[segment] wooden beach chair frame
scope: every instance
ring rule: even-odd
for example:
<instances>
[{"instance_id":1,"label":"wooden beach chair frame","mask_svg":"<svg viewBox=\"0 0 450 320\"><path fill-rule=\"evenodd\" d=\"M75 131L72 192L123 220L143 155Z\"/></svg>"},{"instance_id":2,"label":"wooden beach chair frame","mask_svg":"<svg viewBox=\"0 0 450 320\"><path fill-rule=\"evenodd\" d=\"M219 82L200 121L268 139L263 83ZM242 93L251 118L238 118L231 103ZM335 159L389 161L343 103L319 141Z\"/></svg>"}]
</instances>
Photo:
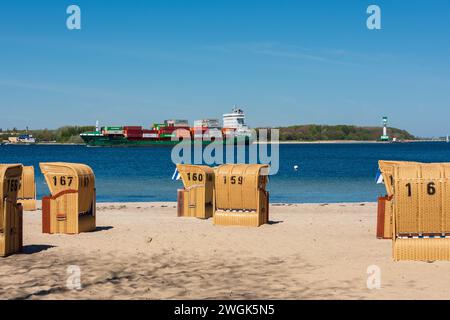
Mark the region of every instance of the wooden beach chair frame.
<instances>
[{"instance_id":1,"label":"wooden beach chair frame","mask_svg":"<svg viewBox=\"0 0 450 320\"><path fill-rule=\"evenodd\" d=\"M443 260L450 260L450 163L428 163L380 161L379 165L384 179L388 196L393 197L393 257L395 261L406 260L426 261Z\"/></svg>"},{"instance_id":2,"label":"wooden beach chair frame","mask_svg":"<svg viewBox=\"0 0 450 320\"><path fill-rule=\"evenodd\" d=\"M36 188L34 168L33 166L23 166L21 185L18 196L18 200L22 205L24 211L36 211Z\"/></svg>"},{"instance_id":3,"label":"wooden beach chair frame","mask_svg":"<svg viewBox=\"0 0 450 320\"><path fill-rule=\"evenodd\" d=\"M23 243L23 209L21 204L17 202L17 197L20 186L22 174L22 165L18 164L13 164L9 165L3 164L0 167L0 231L0 257L5 257L22 251Z\"/></svg>"},{"instance_id":4,"label":"wooden beach chair frame","mask_svg":"<svg viewBox=\"0 0 450 320\"><path fill-rule=\"evenodd\" d=\"M213 217L213 199L214 177L214 171L211 167L202 165L197 165L177 164L177 169L181 177L185 189L178 190L178 208L177 213L179 217L194 217L202 219L207 219Z\"/></svg>"},{"instance_id":5,"label":"wooden beach chair frame","mask_svg":"<svg viewBox=\"0 0 450 320\"><path fill-rule=\"evenodd\" d=\"M377 239L392 239L393 209L393 204L392 197L386 196L382 197L379 197L378 200L377 224Z\"/></svg>"},{"instance_id":6,"label":"wooden beach chair frame","mask_svg":"<svg viewBox=\"0 0 450 320\"><path fill-rule=\"evenodd\" d=\"M215 168L214 208L214 212L213 221L214 225L258 227L269 222L269 194L266 190L268 179L269 166L257 164L226 164Z\"/></svg>"},{"instance_id":7,"label":"wooden beach chair frame","mask_svg":"<svg viewBox=\"0 0 450 320\"><path fill-rule=\"evenodd\" d=\"M82 232L94 231L96 228L96 199L95 176L91 168L83 164L54 162L56 163L40 163L40 167L51 193L50 196L43 197L42 202L42 232L53 234L57 233L68 234L78 234Z\"/></svg>"}]
</instances>

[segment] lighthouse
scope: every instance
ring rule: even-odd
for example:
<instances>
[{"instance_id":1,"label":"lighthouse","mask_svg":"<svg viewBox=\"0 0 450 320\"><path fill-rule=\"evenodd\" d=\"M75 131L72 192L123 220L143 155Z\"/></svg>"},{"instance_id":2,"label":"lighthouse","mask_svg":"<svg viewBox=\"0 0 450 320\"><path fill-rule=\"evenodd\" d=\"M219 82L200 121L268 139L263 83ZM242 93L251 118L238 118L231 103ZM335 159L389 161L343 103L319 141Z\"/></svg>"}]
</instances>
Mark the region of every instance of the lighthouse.
<instances>
[{"instance_id":1,"label":"lighthouse","mask_svg":"<svg viewBox=\"0 0 450 320\"><path fill-rule=\"evenodd\" d=\"M381 137L381 141L389 141L389 137L387 133L388 117L384 117L382 118L383 130L383 135Z\"/></svg>"}]
</instances>

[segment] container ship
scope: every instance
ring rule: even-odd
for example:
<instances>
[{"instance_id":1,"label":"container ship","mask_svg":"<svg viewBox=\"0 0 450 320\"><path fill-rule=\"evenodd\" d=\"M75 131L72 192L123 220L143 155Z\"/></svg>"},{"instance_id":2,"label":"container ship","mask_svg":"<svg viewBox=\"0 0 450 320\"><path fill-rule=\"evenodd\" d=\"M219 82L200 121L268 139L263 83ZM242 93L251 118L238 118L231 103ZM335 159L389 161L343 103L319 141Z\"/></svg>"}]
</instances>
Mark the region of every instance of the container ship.
<instances>
[{"instance_id":1,"label":"container ship","mask_svg":"<svg viewBox=\"0 0 450 320\"><path fill-rule=\"evenodd\" d=\"M204 119L194 121L194 126L190 128L188 120L166 120L162 123L156 123L152 125L151 129L145 129L140 126L111 126L99 127L98 122L96 126L96 131L79 134L88 147L109 147L158 146L172 146L179 143L204 144L218 143L247 144L252 143L252 132L246 123L243 110L235 107L232 112L223 115L223 126L220 126L220 121L217 119Z\"/></svg>"}]
</instances>

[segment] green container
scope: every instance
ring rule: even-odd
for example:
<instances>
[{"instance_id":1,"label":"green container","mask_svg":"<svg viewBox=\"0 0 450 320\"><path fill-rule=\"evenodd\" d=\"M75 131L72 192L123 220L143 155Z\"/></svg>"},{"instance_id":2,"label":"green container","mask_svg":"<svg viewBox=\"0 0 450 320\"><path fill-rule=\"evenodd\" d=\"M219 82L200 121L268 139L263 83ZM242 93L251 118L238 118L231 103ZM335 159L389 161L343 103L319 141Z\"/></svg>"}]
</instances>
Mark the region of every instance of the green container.
<instances>
[{"instance_id":1,"label":"green container","mask_svg":"<svg viewBox=\"0 0 450 320\"><path fill-rule=\"evenodd\" d=\"M156 128L154 129L159 130L161 128L167 127L166 126L165 124L161 124L155 123L154 125L153 123L153 128Z\"/></svg>"},{"instance_id":2,"label":"green container","mask_svg":"<svg viewBox=\"0 0 450 320\"><path fill-rule=\"evenodd\" d=\"M173 134L160 134L160 137L163 138L172 138L173 136Z\"/></svg>"},{"instance_id":3,"label":"green container","mask_svg":"<svg viewBox=\"0 0 450 320\"><path fill-rule=\"evenodd\" d=\"M117 126L108 126L103 130L108 131L118 131L123 130L123 127Z\"/></svg>"}]
</instances>

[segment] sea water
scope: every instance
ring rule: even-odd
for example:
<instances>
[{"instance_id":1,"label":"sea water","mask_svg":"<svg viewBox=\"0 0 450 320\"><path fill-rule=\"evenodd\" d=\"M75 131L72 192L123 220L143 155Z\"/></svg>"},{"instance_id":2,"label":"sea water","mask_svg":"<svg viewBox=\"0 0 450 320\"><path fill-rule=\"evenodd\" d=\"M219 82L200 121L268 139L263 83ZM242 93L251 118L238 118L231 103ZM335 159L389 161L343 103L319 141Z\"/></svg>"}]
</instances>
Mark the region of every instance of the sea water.
<instances>
[{"instance_id":1,"label":"sea water","mask_svg":"<svg viewBox=\"0 0 450 320\"><path fill-rule=\"evenodd\" d=\"M272 203L326 203L349 202L372 202L385 193L384 186L375 183L379 160L404 160L424 162L450 162L450 144L443 142L416 142L391 144L378 143L283 144L279 146L279 172L270 178L268 186ZM130 148L90 148L83 146L61 145L32 145L28 146L14 145L0 146L0 163L18 163L35 166L38 199L49 192L39 168L39 162L50 162L57 161L85 163L92 167L96 175L97 202L176 201L177 189L182 187L182 181L171 181L175 166L171 160L171 147ZM296 171L293 166L299 166Z\"/></svg>"}]
</instances>

